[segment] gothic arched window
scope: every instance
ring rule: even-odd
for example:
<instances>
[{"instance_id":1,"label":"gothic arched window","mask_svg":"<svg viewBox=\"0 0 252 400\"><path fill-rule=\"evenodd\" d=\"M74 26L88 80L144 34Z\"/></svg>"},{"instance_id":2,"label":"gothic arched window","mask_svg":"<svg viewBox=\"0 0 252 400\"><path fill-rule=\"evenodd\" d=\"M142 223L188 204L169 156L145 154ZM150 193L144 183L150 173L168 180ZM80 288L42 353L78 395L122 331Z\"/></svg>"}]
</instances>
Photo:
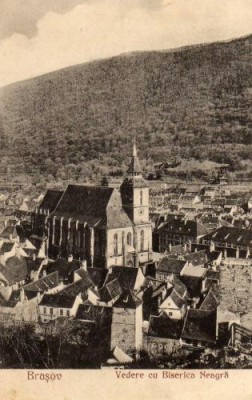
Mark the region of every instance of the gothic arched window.
<instances>
[{"instance_id":1,"label":"gothic arched window","mask_svg":"<svg viewBox=\"0 0 252 400\"><path fill-rule=\"evenodd\" d=\"M124 252L125 244L125 232L122 232L122 252Z\"/></svg>"},{"instance_id":2,"label":"gothic arched window","mask_svg":"<svg viewBox=\"0 0 252 400\"><path fill-rule=\"evenodd\" d=\"M131 246L132 238L130 231L127 235L127 245L130 246Z\"/></svg>"},{"instance_id":3,"label":"gothic arched window","mask_svg":"<svg viewBox=\"0 0 252 400\"><path fill-rule=\"evenodd\" d=\"M114 255L117 255L118 253L118 234L116 234L115 233L113 242L114 248Z\"/></svg>"},{"instance_id":4,"label":"gothic arched window","mask_svg":"<svg viewBox=\"0 0 252 400\"><path fill-rule=\"evenodd\" d=\"M140 205L144 204L143 203L143 192L141 189L140 194Z\"/></svg>"},{"instance_id":5,"label":"gothic arched window","mask_svg":"<svg viewBox=\"0 0 252 400\"><path fill-rule=\"evenodd\" d=\"M144 230L141 230L140 235L140 251L144 251Z\"/></svg>"}]
</instances>

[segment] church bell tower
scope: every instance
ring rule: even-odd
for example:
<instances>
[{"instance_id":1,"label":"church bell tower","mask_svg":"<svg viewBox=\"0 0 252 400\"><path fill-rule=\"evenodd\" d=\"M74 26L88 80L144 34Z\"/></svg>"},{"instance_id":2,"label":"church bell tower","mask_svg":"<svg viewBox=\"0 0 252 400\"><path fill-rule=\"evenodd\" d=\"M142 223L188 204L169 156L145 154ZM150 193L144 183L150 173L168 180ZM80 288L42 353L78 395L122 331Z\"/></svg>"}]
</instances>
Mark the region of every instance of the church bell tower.
<instances>
[{"instance_id":1,"label":"church bell tower","mask_svg":"<svg viewBox=\"0 0 252 400\"><path fill-rule=\"evenodd\" d=\"M127 174L120 188L121 192L122 202L123 207L133 224L134 236L133 245L135 249L135 256L138 264L145 263L151 260L152 250L152 231L149 219L149 187L142 175L142 169L137 154L136 145L134 141L133 146L133 151Z\"/></svg>"}]
</instances>

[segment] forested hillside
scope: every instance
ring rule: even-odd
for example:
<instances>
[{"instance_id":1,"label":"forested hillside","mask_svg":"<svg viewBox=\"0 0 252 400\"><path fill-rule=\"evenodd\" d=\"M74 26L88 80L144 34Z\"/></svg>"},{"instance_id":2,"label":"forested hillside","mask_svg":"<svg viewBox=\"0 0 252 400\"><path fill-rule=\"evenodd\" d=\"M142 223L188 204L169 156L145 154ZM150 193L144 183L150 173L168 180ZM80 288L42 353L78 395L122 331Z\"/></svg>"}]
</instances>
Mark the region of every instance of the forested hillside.
<instances>
[{"instance_id":1,"label":"forested hillside","mask_svg":"<svg viewBox=\"0 0 252 400\"><path fill-rule=\"evenodd\" d=\"M230 164L231 171L235 171L238 178L251 178L252 133L251 128L252 80L252 36L227 42L195 46L172 51L157 51L128 54L71 67L0 89L0 173L14 175L21 172L38 177L43 176L50 180L78 179L83 182L90 175L94 179L106 174L123 172L127 163L133 135L137 140L140 156L144 161L145 168L151 170L154 163L168 160L172 157L192 158Z\"/></svg>"}]
</instances>

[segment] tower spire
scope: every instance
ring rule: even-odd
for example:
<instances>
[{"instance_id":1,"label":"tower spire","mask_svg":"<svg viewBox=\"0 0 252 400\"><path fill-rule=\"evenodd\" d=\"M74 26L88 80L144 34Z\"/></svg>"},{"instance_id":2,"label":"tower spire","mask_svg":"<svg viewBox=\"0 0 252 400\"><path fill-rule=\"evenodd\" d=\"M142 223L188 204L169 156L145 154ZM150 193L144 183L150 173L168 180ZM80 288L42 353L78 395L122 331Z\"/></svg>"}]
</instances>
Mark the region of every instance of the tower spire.
<instances>
[{"instance_id":1,"label":"tower spire","mask_svg":"<svg viewBox=\"0 0 252 400\"><path fill-rule=\"evenodd\" d=\"M133 144L133 151L131 161L127 173L133 176L141 175L142 173L142 171L140 163L137 155L136 142L135 138L134 137Z\"/></svg>"},{"instance_id":2,"label":"tower spire","mask_svg":"<svg viewBox=\"0 0 252 400\"><path fill-rule=\"evenodd\" d=\"M133 144L133 157L137 157L136 141L136 140L134 137Z\"/></svg>"}]
</instances>

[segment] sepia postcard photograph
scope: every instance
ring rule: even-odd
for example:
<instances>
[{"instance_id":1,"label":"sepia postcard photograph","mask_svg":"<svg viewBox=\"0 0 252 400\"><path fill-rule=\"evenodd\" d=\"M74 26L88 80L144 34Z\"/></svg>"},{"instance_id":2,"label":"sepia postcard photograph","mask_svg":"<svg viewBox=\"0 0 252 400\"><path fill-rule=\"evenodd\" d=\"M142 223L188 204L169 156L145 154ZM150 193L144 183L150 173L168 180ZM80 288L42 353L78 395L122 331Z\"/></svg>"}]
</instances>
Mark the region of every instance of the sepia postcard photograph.
<instances>
[{"instance_id":1,"label":"sepia postcard photograph","mask_svg":"<svg viewBox=\"0 0 252 400\"><path fill-rule=\"evenodd\" d=\"M218 398L252 400L251 372L252 368L252 4L250 0L0 0L0 357L1 397L7 400L50 400L143 399L178 400L182 398L210 400Z\"/></svg>"}]
</instances>

